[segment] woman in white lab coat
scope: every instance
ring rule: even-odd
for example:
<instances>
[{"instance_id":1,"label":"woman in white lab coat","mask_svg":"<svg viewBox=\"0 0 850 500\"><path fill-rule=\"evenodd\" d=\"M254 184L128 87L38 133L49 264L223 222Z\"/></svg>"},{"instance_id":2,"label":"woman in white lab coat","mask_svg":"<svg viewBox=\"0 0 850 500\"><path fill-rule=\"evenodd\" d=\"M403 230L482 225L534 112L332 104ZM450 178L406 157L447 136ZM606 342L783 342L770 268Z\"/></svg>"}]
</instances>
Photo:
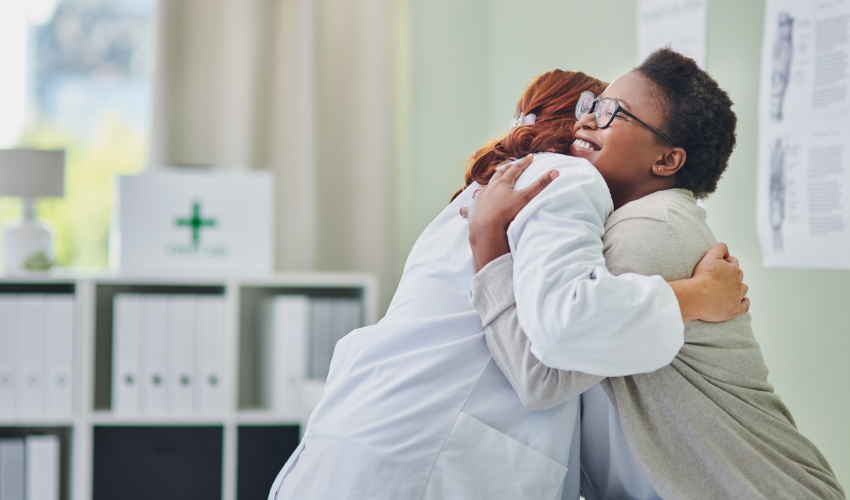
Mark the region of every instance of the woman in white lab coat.
<instances>
[{"instance_id":1,"label":"woman in white lab coat","mask_svg":"<svg viewBox=\"0 0 850 500\"><path fill-rule=\"evenodd\" d=\"M302 442L281 471L270 492L270 499L450 499L579 498L578 449L572 445L578 430L578 400L536 413L525 408L487 350L481 319L469 301L469 285L476 269L468 242L469 229L459 210L470 203L478 183L472 183L426 228L412 249L398 288L386 316L376 325L356 330L337 343L323 398L310 418ZM563 155L572 141L575 102L582 90L600 91L604 84L583 74L553 71L536 78L521 98L515 126L500 142L487 144L475 159L510 143L509 157L541 152L515 183L532 200L511 225L508 236L515 251L515 279L524 292L522 300L533 305L549 343L540 342L541 359L550 350L572 368L607 376L649 372L669 363L682 345L683 317L731 317L745 311L738 267L723 261L723 251L701 262L694 279L668 284L661 278L632 275L613 276L606 270L602 249L603 224L614 208L605 181L587 161ZM491 174L498 162L494 157L488 166ZM714 299L702 301L708 291Z\"/></svg>"}]
</instances>

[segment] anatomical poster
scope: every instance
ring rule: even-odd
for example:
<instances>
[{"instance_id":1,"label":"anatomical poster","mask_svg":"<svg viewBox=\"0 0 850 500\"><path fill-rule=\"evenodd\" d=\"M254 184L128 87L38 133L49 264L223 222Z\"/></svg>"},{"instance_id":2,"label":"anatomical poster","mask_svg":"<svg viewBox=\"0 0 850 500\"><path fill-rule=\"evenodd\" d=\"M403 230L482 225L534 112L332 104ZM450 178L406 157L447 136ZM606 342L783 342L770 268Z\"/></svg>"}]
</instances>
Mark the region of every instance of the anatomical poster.
<instances>
[{"instance_id":1,"label":"anatomical poster","mask_svg":"<svg viewBox=\"0 0 850 500\"><path fill-rule=\"evenodd\" d=\"M765 267L831 268L850 269L850 164L850 14L850 3L843 0L767 0L766 6L760 82L757 205L757 224Z\"/></svg>"}]
</instances>

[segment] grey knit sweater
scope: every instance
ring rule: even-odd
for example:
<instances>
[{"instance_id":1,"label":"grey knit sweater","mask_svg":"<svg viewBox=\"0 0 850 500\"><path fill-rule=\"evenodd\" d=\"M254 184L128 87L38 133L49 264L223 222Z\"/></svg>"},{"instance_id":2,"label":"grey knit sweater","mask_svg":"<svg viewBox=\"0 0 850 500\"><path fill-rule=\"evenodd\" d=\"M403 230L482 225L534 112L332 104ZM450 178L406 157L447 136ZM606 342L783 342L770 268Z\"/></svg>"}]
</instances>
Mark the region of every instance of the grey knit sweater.
<instances>
[{"instance_id":1,"label":"grey knit sweater","mask_svg":"<svg viewBox=\"0 0 850 500\"><path fill-rule=\"evenodd\" d=\"M749 313L724 323L687 322L684 346L671 364L651 373L609 378L552 369L539 362L530 351L530 343L518 324L513 293L511 256L506 255L490 263L475 276L471 284L472 300L484 322L487 342L494 358L528 408L547 409L571 399L600 381L618 414L619 420L636 464L659 495L666 499L845 499L844 493L827 461L816 447L797 430L791 414L767 381L768 371L751 327ZM705 252L717 242L705 222L705 214L687 190L660 191L619 208L607 221L604 241L607 266L615 274L633 272L645 275L660 275L669 281L688 278Z\"/></svg>"}]
</instances>

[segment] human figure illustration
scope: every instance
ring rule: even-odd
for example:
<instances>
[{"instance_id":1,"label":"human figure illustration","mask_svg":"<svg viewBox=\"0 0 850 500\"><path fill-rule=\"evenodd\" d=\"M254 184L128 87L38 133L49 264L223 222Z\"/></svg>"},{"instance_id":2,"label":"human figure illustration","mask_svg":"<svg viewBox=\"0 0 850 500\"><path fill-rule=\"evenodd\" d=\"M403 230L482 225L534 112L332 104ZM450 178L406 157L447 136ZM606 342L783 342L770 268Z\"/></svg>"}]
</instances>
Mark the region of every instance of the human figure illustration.
<instances>
[{"instance_id":1,"label":"human figure illustration","mask_svg":"<svg viewBox=\"0 0 850 500\"><path fill-rule=\"evenodd\" d=\"M782 226L784 221L785 199L785 158L787 149L782 139L778 137L771 153L770 201L770 217L773 235L773 246L775 251L784 251L784 245L782 233Z\"/></svg>"},{"instance_id":2,"label":"human figure illustration","mask_svg":"<svg viewBox=\"0 0 850 500\"><path fill-rule=\"evenodd\" d=\"M772 90L770 114L775 121L782 121L783 111L784 100L790 77L790 72L793 55L793 46L792 39L794 19L786 13L779 13L777 37L773 47Z\"/></svg>"}]
</instances>

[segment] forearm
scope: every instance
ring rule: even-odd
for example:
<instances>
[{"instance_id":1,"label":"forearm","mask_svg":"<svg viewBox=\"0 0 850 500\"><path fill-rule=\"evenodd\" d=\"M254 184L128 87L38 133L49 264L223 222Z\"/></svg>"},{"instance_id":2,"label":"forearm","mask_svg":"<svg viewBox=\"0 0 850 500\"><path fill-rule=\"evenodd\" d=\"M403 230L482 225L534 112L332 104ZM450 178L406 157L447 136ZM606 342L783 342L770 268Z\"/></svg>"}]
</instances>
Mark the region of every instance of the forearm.
<instances>
[{"instance_id":1,"label":"forearm","mask_svg":"<svg viewBox=\"0 0 850 500\"><path fill-rule=\"evenodd\" d=\"M690 279L668 282L669 285L673 290L678 301L684 323L702 318L704 308L706 303L710 299L706 294L698 279L690 278Z\"/></svg>"},{"instance_id":2,"label":"forearm","mask_svg":"<svg viewBox=\"0 0 850 500\"><path fill-rule=\"evenodd\" d=\"M561 404L577 396L604 378L578 372L554 369L543 364L531 353L531 344L519 325L511 280L512 259L509 255L497 259L478 273L471 283L472 302L485 324L485 339L494 359L520 398L524 406L534 410L544 410Z\"/></svg>"},{"instance_id":3,"label":"forearm","mask_svg":"<svg viewBox=\"0 0 850 500\"><path fill-rule=\"evenodd\" d=\"M510 252L506 228L475 220L470 225L469 239L477 271L481 270L488 264L498 258Z\"/></svg>"},{"instance_id":4,"label":"forearm","mask_svg":"<svg viewBox=\"0 0 850 500\"><path fill-rule=\"evenodd\" d=\"M580 395L605 378L579 372L554 369L545 365L538 360L531 351L531 343L521 329L517 318L516 307L512 306L485 327L485 336L487 344L495 361L517 393L523 405L531 410L545 410L561 404Z\"/></svg>"}]
</instances>

